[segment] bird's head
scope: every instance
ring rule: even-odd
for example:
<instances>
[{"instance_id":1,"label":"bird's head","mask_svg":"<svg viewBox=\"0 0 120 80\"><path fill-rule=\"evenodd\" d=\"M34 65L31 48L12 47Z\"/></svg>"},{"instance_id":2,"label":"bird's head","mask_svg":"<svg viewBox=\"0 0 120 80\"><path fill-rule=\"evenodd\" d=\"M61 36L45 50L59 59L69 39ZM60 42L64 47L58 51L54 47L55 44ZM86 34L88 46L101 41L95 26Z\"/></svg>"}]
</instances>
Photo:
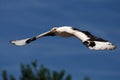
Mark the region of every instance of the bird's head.
<instances>
[{"instance_id":1,"label":"bird's head","mask_svg":"<svg viewBox=\"0 0 120 80\"><path fill-rule=\"evenodd\" d=\"M50 31L54 33L56 33L57 29L57 27L55 27L50 30Z\"/></svg>"}]
</instances>

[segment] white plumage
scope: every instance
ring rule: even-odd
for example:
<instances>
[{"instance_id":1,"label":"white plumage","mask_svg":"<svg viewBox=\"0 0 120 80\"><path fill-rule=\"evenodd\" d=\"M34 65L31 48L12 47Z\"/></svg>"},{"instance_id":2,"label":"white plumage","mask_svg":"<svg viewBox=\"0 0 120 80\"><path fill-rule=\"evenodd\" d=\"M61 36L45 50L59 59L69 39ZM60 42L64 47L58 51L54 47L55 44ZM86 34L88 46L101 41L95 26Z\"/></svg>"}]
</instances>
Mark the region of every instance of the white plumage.
<instances>
[{"instance_id":1,"label":"white plumage","mask_svg":"<svg viewBox=\"0 0 120 80\"><path fill-rule=\"evenodd\" d=\"M55 36L55 35L63 37L72 37L73 36L77 38L82 41L82 43L88 47L89 49L94 50L112 50L116 48L117 47L110 42L101 38L99 38L95 36L94 36L90 33L87 31L79 30L79 29L68 26L63 26L61 27L55 27L48 31L37 36L30 38L23 39L19 40L13 40L9 42L11 43L18 46L22 46L27 44L42 37L49 36Z\"/></svg>"}]
</instances>

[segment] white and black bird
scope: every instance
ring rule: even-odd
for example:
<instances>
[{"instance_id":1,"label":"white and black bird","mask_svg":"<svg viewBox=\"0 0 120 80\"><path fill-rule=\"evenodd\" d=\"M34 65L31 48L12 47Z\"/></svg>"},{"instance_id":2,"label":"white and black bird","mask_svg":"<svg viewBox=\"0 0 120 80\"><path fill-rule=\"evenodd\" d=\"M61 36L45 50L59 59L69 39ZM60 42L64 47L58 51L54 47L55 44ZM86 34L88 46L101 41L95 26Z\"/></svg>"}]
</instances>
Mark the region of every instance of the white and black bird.
<instances>
[{"instance_id":1,"label":"white and black bird","mask_svg":"<svg viewBox=\"0 0 120 80\"><path fill-rule=\"evenodd\" d=\"M68 26L64 26L60 27L55 27L48 31L37 36L30 38L23 39L19 40L13 40L9 42L11 43L18 46L22 46L32 42L33 41L37 40L37 39L48 36L59 36L67 38L65 37L71 37L73 36L77 38L82 41L82 43L90 49L93 50L112 50L116 48L116 46L112 44L112 43L107 40L105 40L101 38L99 38L93 35L87 31L79 30L79 29Z\"/></svg>"}]
</instances>

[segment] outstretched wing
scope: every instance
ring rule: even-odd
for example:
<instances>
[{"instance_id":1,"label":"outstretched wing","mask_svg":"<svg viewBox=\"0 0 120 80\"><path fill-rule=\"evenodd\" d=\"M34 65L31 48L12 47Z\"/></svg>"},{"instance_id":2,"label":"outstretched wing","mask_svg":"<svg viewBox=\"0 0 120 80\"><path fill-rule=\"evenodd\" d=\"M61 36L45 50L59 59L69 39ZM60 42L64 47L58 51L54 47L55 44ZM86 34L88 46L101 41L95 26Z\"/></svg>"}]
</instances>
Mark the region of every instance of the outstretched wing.
<instances>
[{"instance_id":1,"label":"outstretched wing","mask_svg":"<svg viewBox=\"0 0 120 80\"><path fill-rule=\"evenodd\" d=\"M75 28L72 29L75 30L74 36L75 36L82 41L84 45L86 45L89 49L96 50L112 50L116 48L116 46L112 44L112 43L107 40L105 40L101 38L99 38L93 35L87 31L83 31Z\"/></svg>"},{"instance_id":2,"label":"outstretched wing","mask_svg":"<svg viewBox=\"0 0 120 80\"><path fill-rule=\"evenodd\" d=\"M49 31L44 33L43 33L37 36L30 38L23 39L19 40L12 40L9 42L17 46L23 46L29 43L31 43L31 42L36 40L42 37L49 36L54 36L55 34L53 32Z\"/></svg>"}]
</instances>

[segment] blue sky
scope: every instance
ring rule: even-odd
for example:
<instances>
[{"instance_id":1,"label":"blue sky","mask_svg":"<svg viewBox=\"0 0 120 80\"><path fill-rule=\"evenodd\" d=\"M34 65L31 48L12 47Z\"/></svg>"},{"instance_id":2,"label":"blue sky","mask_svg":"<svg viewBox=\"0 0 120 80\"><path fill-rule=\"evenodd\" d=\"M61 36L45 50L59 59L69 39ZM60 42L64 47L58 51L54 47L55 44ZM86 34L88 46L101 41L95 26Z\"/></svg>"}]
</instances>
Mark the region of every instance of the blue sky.
<instances>
[{"instance_id":1,"label":"blue sky","mask_svg":"<svg viewBox=\"0 0 120 80\"><path fill-rule=\"evenodd\" d=\"M1 26L0 32L1 36L0 41L0 72L4 69L6 69L10 75L11 74L15 75L18 77L20 75L20 71L19 67L21 63L27 64L36 59L37 59L39 65L43 64L44 65L52 70L56 70L58 71L64 69L66 70L66 73L68 73L72 75L72 80L82 80L84 76L88 76L91 77L91 80L120 80L120 44L119 46L120 38L119 39L120 31L120 8L120 1L118 0L14 0L6 1L8 0L4 0L0 1L0 28ZM12 40L17 39L21 39L34 36L44 32L47 31L53 27L58 26L65 26L63 25L72 26L83 30L87 30L89 31L93 34L95 35L111 41L112 42L117 46L117 49L112 51L96 51L90 50L83 45L78 39L74 38L70 38L66 39L58 37L48 37L40 39L28 45L22 47L18 47L10 44L9 41Z\"/></svg>"}]
</instances>

